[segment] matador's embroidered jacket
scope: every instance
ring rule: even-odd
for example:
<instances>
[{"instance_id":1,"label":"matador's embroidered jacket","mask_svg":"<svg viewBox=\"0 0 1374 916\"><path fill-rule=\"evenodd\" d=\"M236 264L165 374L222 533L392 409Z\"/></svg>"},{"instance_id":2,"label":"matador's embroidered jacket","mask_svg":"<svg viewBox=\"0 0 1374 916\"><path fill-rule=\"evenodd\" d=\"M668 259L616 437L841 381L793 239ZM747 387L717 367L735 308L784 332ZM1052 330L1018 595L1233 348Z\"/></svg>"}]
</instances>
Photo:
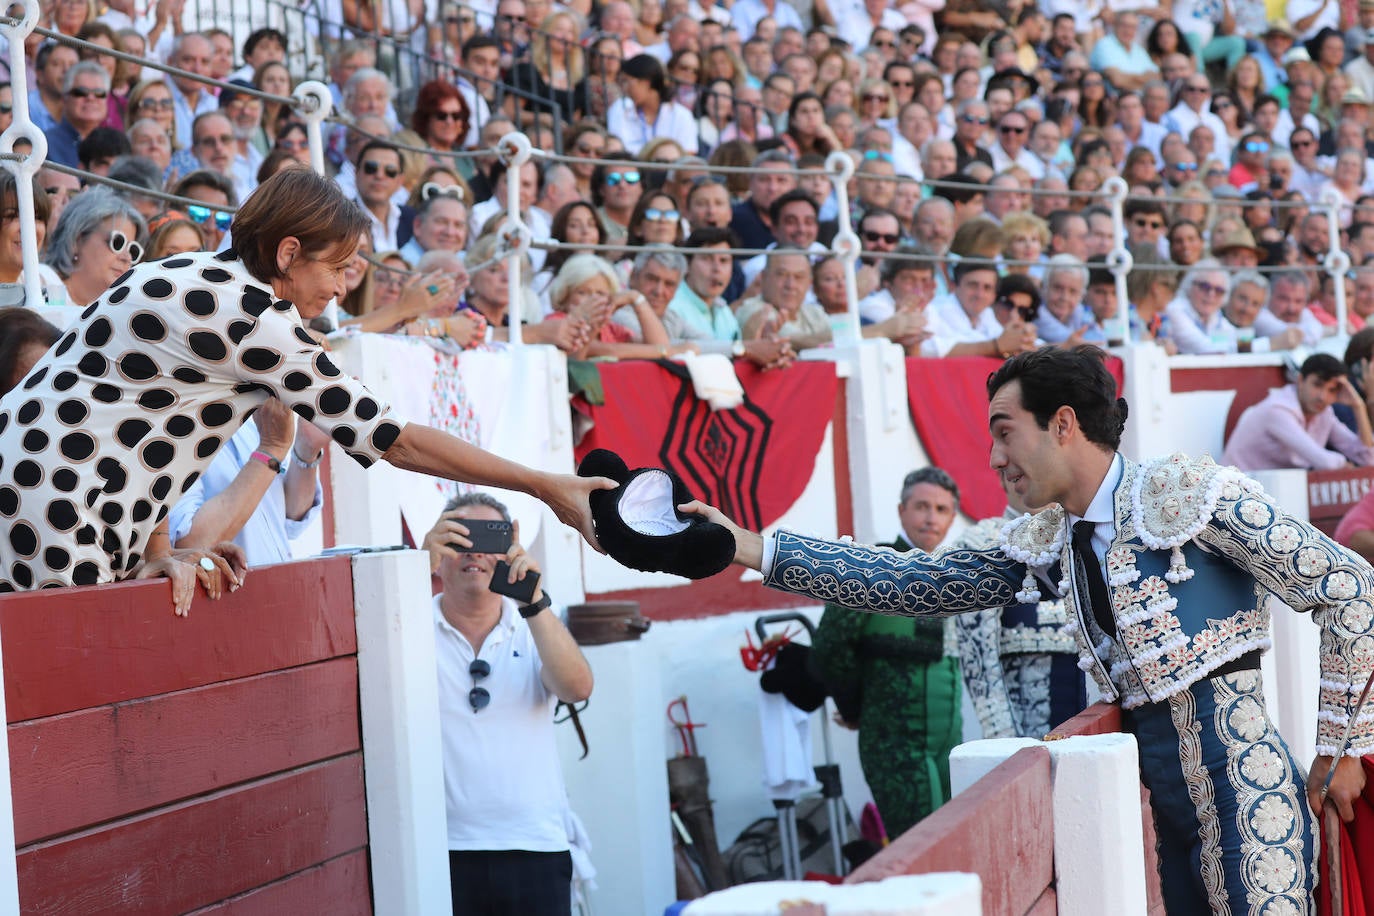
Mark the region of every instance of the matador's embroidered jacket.
<instances>
[{"instance_id":1,"label":"matador's embroidered jacket","mask_svg":"<svg viewBox=\"0 0 1374 916\"><path fill-rule=\"evenodd\" d=\"M1107 574L1118 639L1106 638L1066 579L1058 584L1075 626L1081 668L1091 673L1104 695L1132 708L1166 699L1207 676L1212 670L1250 651L1270 648L1268 594L1312 616L1321 627L1321 682L1316 753L1334 755L1359 694L1374 665L1374 570L1360 557L1275 506L1254 480L1210 460L1177 455L1138 465L1127 460L1114 496L1116 536L1107 554ZM893 615L944 616L1039 599L1039 587L1054 564L1071 570L1067 513L1057 506L1007 523L997 543L981 549L953 548L927 556L811 538L780 529L765 554L765 585L862 610ZM1374 753L1374 710L1367 710L1355 724L1348 756Z\"/></svg>"},{"instance_id":2,"label":"matador's embroidered jacket","mask_svg":"<svg viewBox=\"0 0 1374 916\"><path fill-rule=\"evenodd\" d=\"M1076 654L1077 649L1064 600L1057 595L1044 595L1039 601L1013 604L959 615L957 619L958 653L967 693L981 723L985 738L1010 737L1028 734L1004 677L1002 658L1006 656L1049 653ZM961 533L953 546L974 549L994 549L999 546L1002 532L1008 522L1018 517L1009 508L1005 516L982 520ZM1049 683L1046 679L1040 692L1048 704Z\"/></svg>"}]
</instances>

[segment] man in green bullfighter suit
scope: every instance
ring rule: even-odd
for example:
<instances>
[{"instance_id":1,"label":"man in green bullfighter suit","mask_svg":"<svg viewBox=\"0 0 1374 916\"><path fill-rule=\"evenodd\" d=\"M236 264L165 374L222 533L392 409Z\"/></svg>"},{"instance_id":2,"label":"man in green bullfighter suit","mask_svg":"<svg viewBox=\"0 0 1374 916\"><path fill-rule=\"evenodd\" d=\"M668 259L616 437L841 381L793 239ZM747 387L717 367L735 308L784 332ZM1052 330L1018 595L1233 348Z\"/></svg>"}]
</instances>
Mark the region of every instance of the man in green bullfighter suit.
<instances>
[{"instance_id":1,"label":"man in green bullfighter suit","mask_svg":"<svg viewBox=\"0 0 1374 916\"><path fill-rule=\"evenodd\" d=\"M835 699L840 723L859 730L859 751L864 774L890 837L896 838L950 798L949 754L962 741L961 678L956 639L949 619L881 616L852 610L836 604L827 604L813 642L812 665ZM903 482L899 512L902 533L889 546L904 553L914 548L931 553L942 543L958 511L959 489L948 473L934 466L909 473Z\"/></svg>"}]
</instances>

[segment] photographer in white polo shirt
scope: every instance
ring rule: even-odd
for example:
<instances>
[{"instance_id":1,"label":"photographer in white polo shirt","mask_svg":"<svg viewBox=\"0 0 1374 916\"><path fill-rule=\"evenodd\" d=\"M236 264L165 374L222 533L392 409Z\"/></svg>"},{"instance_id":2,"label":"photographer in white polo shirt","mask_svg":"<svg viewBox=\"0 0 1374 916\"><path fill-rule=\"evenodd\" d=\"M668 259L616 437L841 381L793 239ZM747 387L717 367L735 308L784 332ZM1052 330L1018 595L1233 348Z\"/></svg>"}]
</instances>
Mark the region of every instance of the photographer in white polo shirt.
<instances>
[{"instance_id":1,"label":"photographer in white polo shirt","mask_svg":"<svg viewBox=\"0 0 1374 916\"><path fill-rule=\"evenodd\" d=\"M511 566L506 582L522 581L539 570L520 544L517 523L506 555L464 551L477 521L511 521L507 507L487 494L473 493L454 498L423 541L433 570L442 578L443 591L433 599L453 909L454 914L549 916L569 914L573 869L564 814L567 804L554 736L553 707L558 700L573 704L589 697L594 681L586 659L550 604L540 582L526 605L490 590L498 560Z\"/></svg>"}]
</instances>

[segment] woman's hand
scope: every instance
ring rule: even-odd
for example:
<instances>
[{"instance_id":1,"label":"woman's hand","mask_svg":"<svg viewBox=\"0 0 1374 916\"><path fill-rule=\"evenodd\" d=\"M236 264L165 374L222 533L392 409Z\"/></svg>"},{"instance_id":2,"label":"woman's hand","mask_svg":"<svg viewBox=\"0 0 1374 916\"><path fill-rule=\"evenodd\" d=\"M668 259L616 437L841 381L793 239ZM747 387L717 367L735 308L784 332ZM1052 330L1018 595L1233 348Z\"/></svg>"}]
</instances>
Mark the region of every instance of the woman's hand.
<instances>
[{"instance_id":1,"label":"woman's hand","mask_svg":"<svg viewBox=\"0 0 1374 916\"><path fill-rule=\"evenodd\" d=\"M222 597L222 583L228 580L230 591L236 590L241 586L247 571L246 557L241 548L231 542L221 542L209 551L195 549L176 551L143 564L133 578L138 579L165 577L171 580L175 616L187 617L195 594L196 582L200 582L211 599Z\"/></svg>"},{"instance_id":2,"label":"woman's hand","mask_svg":"<svg viewBox=\"0 0 1374 916\"><path fill-rule=\"evenodd\" d=\"M571 316L555 323L559 326L555 330L554 345L570 355L583 353L592 340L592 333L590 325L583 318Z\"/></svg>"},{"instance_id":3,"label":"woman's hand","mask_svg":"<svg viewBox=\"0 0 1374 916\"><path fill-rule=\"evenodd\" d=\"M588 498L592 492L617 488L618 484L607 477L584 477L573 475L547 474L538 491L533 494L551 508L562 523L579 531L588 544L599 552L604 552L596 539Z\"/></svg>"},{"instance_id":4,"label":"woman's hand","mask_svg":"<svg viewBox=\"0 0 1374 916\"><path fill-rule=\"evenodd\" d=\"M397 306L398 323L426 315L444 304L453 302L456 287L455 280L450 274L440 271L436 271L427 274L415 276L405 284Z\"/></svg>"},{"instance_id":5,"label":"woman's hand","mask_svg":"<svg viewBox=\"0 0 1374 916\"><path fill-rule=\"evenodd\" d=\"M299 419L296 425L296 435L293 450L298 461L303 456L308 460L304 463L314 462L328 446L331 440L328 434L312 423Z\"/></svg>"},{"instance_id":6,"label":"woman's hand","mask_svg":"<svg viewBox=\"0 0 1374 916\"><path fill-rule=\"evenodd\" d=\"M224 541L207 550L199 548L173 549L170 556L192 566L198 579L211 599L216 601L223 593L226 582L230 592L235 591L242 585L247 569L246 556L240 547L232 542Z\"/></svg>"},{"instance_id":7,"label":"woman's hand","mask_svg":"<svg viewBox=\"0 0 1374 916\"><path fill-rule=\"evenodd\" d=\"M487 328L487 321L479 312L461 311L443 319L444 334L452 340L459 346L465 349L476 346L484 342Z\"/></svg>"},{"instance_id":8,"label":"woman's hand","mask_svg":"<svg viewBox=\"0 0 1374 916\"><path fill-rule=\"evenodd\" d=\"M194 597L197 578L196 568L190 564L171 556L165 556L141 566L134 579L145 579L163 577L170 579L175 616L188 616L190 607Z\"/></svg>"}]
</instances>

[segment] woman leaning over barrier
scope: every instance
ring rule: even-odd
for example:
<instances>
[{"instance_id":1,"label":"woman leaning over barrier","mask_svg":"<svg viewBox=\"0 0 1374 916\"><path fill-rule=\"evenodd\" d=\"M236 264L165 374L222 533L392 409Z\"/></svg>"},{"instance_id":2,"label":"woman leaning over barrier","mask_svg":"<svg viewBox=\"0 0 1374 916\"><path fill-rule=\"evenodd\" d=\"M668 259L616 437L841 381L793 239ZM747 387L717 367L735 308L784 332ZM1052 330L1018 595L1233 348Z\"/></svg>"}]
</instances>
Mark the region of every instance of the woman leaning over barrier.
<instances>
[{"instance_id":1,"label":"woman leaning over barrier","mask_svg":"<svg viewBox=\"0 0 1374 916\"><path fill-rule=\"evenodd\" d=\"M232 569L223 557L171 552L164 523L171 502L187 490L249 413L269 397L279 397L303 420L315 423L365 467L384 457L396 467L468 482L523 491L548 502L560 519L592 537L586 494L612 483L536 471L502 459L434 429L400 422L365 386L342 372L302 326L342 293L343 277L368 219L332 182L306 170L286 170L269 179L237 212L232 226L236 247L217 254L196 253L133 268L91 306L0 405L0 517L7 536L0 538L0 591L109 582L134 576L170 575L178 614L187 611L197 576L212 597L241 582L242 569ZM277 458L254 456L271 468Z\"/></svg>"}]
</instances>

